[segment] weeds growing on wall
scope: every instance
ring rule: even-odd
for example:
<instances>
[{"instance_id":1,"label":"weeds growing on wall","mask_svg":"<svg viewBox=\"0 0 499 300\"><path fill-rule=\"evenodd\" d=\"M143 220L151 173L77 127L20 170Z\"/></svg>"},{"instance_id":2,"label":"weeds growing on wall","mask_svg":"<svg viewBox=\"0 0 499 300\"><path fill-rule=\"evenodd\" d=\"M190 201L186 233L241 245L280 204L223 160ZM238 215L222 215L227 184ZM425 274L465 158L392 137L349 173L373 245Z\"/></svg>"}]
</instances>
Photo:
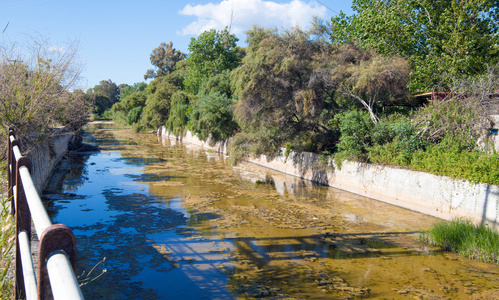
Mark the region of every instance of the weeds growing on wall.
<instances>
[{"instance_id":1,"label":"weeds growing on wall","mask_svg":"<svg viewBox=\"0 0 499 300\"><path fill-rule=\"evenodd\" d=\"M420 235L422 240L436 246L440 246L443 250L455 252L465 257L480 261L499 264L499 232L484 224L476 225L468 220L454 220L450 222L444 221L435 225L428 231Z\"/></svg>"}]
</instances>

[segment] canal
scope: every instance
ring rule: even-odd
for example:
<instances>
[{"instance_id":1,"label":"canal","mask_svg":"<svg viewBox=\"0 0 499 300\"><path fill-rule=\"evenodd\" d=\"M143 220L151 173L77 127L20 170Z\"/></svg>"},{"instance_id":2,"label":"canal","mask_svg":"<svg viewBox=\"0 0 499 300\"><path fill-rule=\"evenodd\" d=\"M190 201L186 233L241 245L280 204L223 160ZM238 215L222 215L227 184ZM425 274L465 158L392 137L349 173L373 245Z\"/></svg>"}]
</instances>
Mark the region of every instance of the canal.
<instances>
[{"instance_id":1,"label":"canal","mask_svg":"<svg viewBox=\"0 0 499 300\"><path fill-rule=\"evenodd\" d=\"M100 147L98 151L71 153L62 161L46 189L43 198L54 223L63 223L73 228L78 244L78 267L77 274L85 299L249 299L256 298L279 299L490 299L499 296L499 269L497 265L475 262L428 247L418 241L418 233L436 222L434 218L332 188L314 185L309 182L249 164L230 166L224 157L202 149L149 135L139 134L108 124L97 124L86 128L85 143Z\"/></svg>"}]
</instances>

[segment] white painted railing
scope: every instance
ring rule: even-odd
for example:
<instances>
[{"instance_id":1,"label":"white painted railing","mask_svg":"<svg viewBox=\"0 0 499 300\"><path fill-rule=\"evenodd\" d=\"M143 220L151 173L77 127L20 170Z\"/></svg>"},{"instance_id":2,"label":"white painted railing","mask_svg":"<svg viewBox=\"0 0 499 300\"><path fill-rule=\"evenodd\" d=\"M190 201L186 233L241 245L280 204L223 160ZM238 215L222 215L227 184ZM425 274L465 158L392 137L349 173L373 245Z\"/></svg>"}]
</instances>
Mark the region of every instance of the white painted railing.
<instances>
[{"instance_id":1,"label":"white painted railing","mask_svg":"<svg viewBox=\"0 0 499 300\"><path fill-rule=\"evenodd\" d=\"M29 158L22 156L19 143L15 138L14 132L10 131L8 140L9 146L8 161L9 197L11 197L11 208L16 220L16 264L15 279L16 299L62 299L84 299L75 275L76 267L76 243L75 238L70 228L61 224L52 224L35 187L31 175L31 162ZM39 240L37 270L36 276L32 257L30 240L32 220Z\"/></svg>"}]
</instances>

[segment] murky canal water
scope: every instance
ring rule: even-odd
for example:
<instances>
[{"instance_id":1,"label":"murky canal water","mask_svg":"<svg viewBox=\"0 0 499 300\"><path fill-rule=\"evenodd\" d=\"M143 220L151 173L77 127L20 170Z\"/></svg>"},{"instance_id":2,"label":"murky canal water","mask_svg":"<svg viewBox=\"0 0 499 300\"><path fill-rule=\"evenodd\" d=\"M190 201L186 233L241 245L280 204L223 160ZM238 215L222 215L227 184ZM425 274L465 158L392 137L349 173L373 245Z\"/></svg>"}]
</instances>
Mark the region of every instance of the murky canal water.
<instances>
[{"instance_id":1,"label":"murky canal water","mask_svg":"<svg viewBox=\"0 0 499 300\"><path fill-rule=\"evenodd\" d=\"M499 269L497 265L479 263L430 249L417 241L418 231L428 228L437 219L331 188L312 185L308 182L251 165L231 167L219 155L148 135L140 135L106 125L90 126L85 142L100 146L100 152L72 153L60 166L47 189L44 197L54 222L63 223L73 228L78 244L78 275L86 299L239 299L264 297L268 299L489 299L499 298Z\"/></svg>"}]
</instances>

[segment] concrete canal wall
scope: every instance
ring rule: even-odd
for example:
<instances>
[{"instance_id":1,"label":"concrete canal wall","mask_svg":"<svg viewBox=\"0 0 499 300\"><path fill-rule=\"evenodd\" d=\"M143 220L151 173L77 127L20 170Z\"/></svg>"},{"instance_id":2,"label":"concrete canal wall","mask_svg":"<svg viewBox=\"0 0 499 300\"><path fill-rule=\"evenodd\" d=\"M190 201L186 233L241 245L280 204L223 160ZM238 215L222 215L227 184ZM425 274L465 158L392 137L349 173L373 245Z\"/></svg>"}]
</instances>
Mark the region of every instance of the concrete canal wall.
<instances>
[{"instance_id":1,"label":"concrete canal wall","mask_svg":"<svg viewBox=\"0 0 499 300\"><path fill-rule=\"evenodd\" d=\"M28 146L29 151L27 155L31 160L33 165L33 168L31 173L34 184L39 194L41 193L47 184L52 174L55 167L66 153L68 150L68 145L74 136L72 132L68 131L63 128L58 128L53 138L39 145L31 147Z\"/></svg>"},{"instance_id":2,"label":"concrete canal wall","mask_svg":"<svg viewBox=\"0 0 499 300\"><path fill-rule=\"evenodd\" d=\"M287 158L283 155L270 161L264 156L257 159L249 159L250 162L275 170L336 188L440 218L448 220L458 217L462 217L474 220L476 222L487 222L497 227L499 223L499 186L484 184L476 184L465 180L461 180L393 167L374 165L348 161L344 161L340 167L330 160L327 168L320 160L319 155L311 153L297 153L291 152ZM164 127L158 130L158 135L179 140L221 153L227 154L227 143L222 143L212 146L198 139L189 132L180 138L170 135Z\"/></svg>"}]
</instances>

